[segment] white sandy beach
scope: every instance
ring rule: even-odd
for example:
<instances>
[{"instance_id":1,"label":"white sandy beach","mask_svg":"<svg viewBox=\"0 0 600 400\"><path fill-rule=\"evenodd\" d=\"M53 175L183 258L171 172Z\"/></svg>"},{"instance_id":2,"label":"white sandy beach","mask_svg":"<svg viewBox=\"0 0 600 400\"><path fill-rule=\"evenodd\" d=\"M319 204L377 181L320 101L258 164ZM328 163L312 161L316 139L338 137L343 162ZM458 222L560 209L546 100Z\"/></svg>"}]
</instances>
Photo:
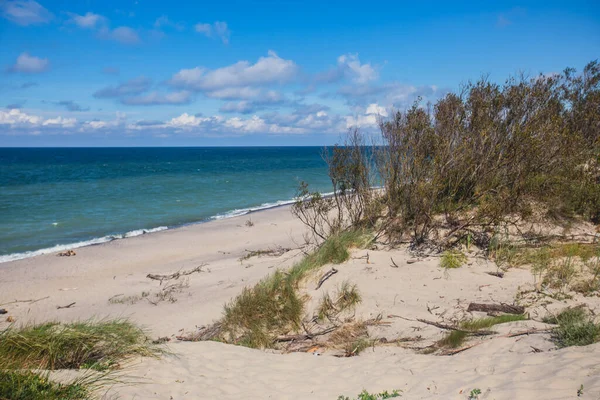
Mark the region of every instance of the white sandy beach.
<instances>
[{"instance_id":1,"label":"white sandy beach","mask_svg":"<svg viewBox=\"0 0 600 400\"><path fill-rule=\"evenodd\" d=\"M355 357L337 358L327 352L321 355L306 353L281 354L212 342L179 342L174 337L212 322L222 314L222 305L237 295L244 286L252 285L275 269L290 266L302 253L298 250L291 250L278 257L254 257L240 261L246 251L278 247L297 248L303 241L304 227L291 214L287 206L251 214L253 226L246 226L249 215L170 230L78 249L74 257L61 257L51 254L0 264L0 304L8 311L0 323L0 330L10 324L4 320L8 315L18 324L53 320L64 321L93 318L126 317L146 327L152 338L169 337L168 348L175 354L161 359L141 359L129 366L127 372L143 379L143 384L113 387L111 393L126 399L335 399L340 395L352 396L364 389L375 391L398 389L407 399L466 399L470 390L478 387L482 392L481 399L577 399L577 390L583 385L583 399L600 399L600 344L556 350L547 333L507 337L509 333L546 326L536 321L514 322L495 327L499 335L479 339L481 344L453 356L424 355L397 345L378 346ZM357 317L370 318L381 315L388 325L371 328L370 333L375 338L421 337L424 345L442 338L442 330L413 320L420 318L436 321L452 321L475 316L465 310L470 302L513 303L517 293L533 283L529 269L510 269L502 279L484 273L497 270L495 266L482 259L472 258L467 266L447 272L438 268L438 258L431 257L409 264L405 262L412 257L406 250L356 250L351 259L317 291L310 280L305 290L312 298L308 306L346 280L357 284L363 299L357 310ZM146 278L147 273L166 274L195 268L205 262L204 271L186 276L187 284L168 299L156 301L155 294L161 289L160 282ZM538 319L548 311L585 303L596 313L600 312L600 298L577 297L566 302L549 299L549 304L535 304L527 310L532 318ZM390 267L391 256L400 268ZM113 301L130 297L130 302ZM369 263L362 257L369 252ZM73 303L72 307L56 309Z\"/></svg>"}]
</instances>

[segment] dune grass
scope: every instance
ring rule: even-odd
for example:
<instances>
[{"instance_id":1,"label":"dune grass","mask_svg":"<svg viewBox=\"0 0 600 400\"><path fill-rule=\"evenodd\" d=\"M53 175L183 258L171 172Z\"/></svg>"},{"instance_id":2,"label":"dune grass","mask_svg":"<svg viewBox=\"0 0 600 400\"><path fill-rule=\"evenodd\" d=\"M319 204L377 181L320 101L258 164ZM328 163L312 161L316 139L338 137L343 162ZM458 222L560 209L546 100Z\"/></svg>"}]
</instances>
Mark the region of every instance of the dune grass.
<instances>
[{"instance_id":1,"label":"dune grass","mask_svg":"<svg viewBox=\"0 0 600 400\"><path fill-rule=\"evenodd\" d=\"M304 301L298 293L298 289L301 282L309 273L329 263L340 264L349 258L349 249L356 246L361 246L368 243L369 238L363 231L348 231L330 237L316 250L297 263L288 271L276 271L251 288L246 288L234 299L224 307L224 315L220 322L221 326L220 335L216 339L249 347L258 348L264 348L273 347L275 337L299 329L304 311Z\"/></svg>"},{"instance_id":2,"label":"dune grass","mask_svg":"<svg viewBox=\"0 0 600 400\"><path fill-rule=\"evenodd\" d=\"M568 308L556 315L545 318L544 322L558 325L552 332L552 338L558 347L583 346L595 343L600 341L600 324L595 324L592 317L582 308Z\"/></svg>"},{"instance_id":3,"label":"dune grass","mask_svg":"<svg viewBox=\"0 0 600 400\"><path fill-rule=\"evenodd\" d=\"M466 264L467 259L466 255L460 251L456 250L448 250L443 252L440 261L440 267L447 269L452 269L461 267L465 262Z\"/></svg>"},{"instance_id":4,"label":"dune grass","mask_svg":"<svg viewBox=\"0 0 600 400\"><path fill-rule=\"evenodd\" d=\"M353 310L362 300L360 293L356 285L346 281L344 281L337 290L337 291L333 298L328 293L324 294L317 308L317 317L319 321L323 321L327 319L331 320L337 317L339 314L349 310Z\"/></svg>"},{"instance_id":5,"label":"dune grass","mask_svg":"<svg viewBox=\"0 0 600 400\"><path fill-rule=\"evenodd\" d=\"M470 334L500 324L510 322L525 320L528 318L524 315L521 314L517 315L507 314L498 316L462 321L459 325L460 330L455 330L448 333L443 339L438 342L438 346L442 347L457 348L461 346Z\"/></svg>"},{"instance_id":6,"label":"dune grass","mask_svg":"<svg viewBox=\"0 0 600 400\"><path fill-rule=\"evenodd\" d=\"M15 328L13 325L0 333L0 367L14 369L42 369L47 370L88 368L98 370L106 370L118 367L119 363L135 355L156 357L163 351L157 346L152 344L143 330L126 320L94 321L89 320L74 323L62 324L52 322Z\"/></svg>"},{"instance_id":7,"label":"dune grass","mask_svg":"<svg viewBox=\"0 0 600 400\"><path fill-rule=\"evenodd\" d=\"M28 371L0 370L0 399L21 400L82 400L91 398L91 391L89 387L81 382L76 382L65 384L54 382L48 379L47 374L44 375Z\"/></svg>"}]
</instances>

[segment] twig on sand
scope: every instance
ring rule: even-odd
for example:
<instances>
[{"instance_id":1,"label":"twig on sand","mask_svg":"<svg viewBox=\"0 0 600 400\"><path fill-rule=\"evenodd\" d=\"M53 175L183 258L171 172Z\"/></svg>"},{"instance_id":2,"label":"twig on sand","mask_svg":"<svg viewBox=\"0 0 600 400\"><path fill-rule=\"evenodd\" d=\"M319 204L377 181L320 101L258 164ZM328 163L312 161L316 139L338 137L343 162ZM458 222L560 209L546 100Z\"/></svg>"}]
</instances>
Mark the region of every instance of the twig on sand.
<instances>
[{"instance_id":1,"label":"twig on sand","mask_svg":"<svg viewBox=\"0 0 600 400\"><path fill-rule=\"evenodd\" d=\"M323 283L333 275L337 273L339 271L335 268L333 266L330 270L321 277L315 290L318 290L323 284Z\"/></svg>"},{"instance_id":2,"label":"twig on sand","mask_svg":"<svg viewBox=\"0 0 600 400\"><path fill-rule=\"evenodd\" d=\"M525 335L536 334L546 333L551 332L553 328L547 328L543 329L530 329L525 331L521 331L508 334L503 337L505 337L509 338L514 337Z\"/></svg>"},{"instance_id":3,"label":"twig on sand","mask_svg":"<svg viewBox=\"0 0 600 400\"><path fill-rule=\"evenodd\" d=\"M147 278L160 281L161 285L163 281L167 280L178 279L182 276L190 275L197 272L203 272L202 268L209 264L203 263L201 265L191 270L182 272L180 271L169 275L149 274L148 273Z\"/></svg>"},{"instance_id":4,"label":"twig on sand","mask_svg":"<svg viewBox=\"0 0 600 400\"><path fill-rule=\"evenodd\" d=\"M123 293L119 294L117 294L113 296L108 299L109 301L116 298L117 297L122 296L125 294Z\"/></svg>"},{"instance_id":5,"label":"twig on sand","mask_svg":"<svg viewBox=\"0 0 600 400\"><path fill-rule=\"evenodd\" d=\"M435 322L422 319L416 319L416 321L437 327L441 329L448 330L464 332L470 335L475 336L483 336L492 335L498 332L492 331L478 330L476 331L466 330L456 327Z\"/></svg>"},{"instance_id":6,"label":"twig on sand","mask_svg":"<svg viewBox=\"0 0 600 400\"><path fill-rule=\"evenodd\" d=\"M499 278L503 278L504 276L504 272L486 272L486 274L493 276L495 276Z\"/></svg>"},{"instance_id":7,"label":"twig on sand","mask_svg":"<svg viewBox=\"0 0 600 400\"><path fill-rule=\"evenodd\" d=\"M28 303L32 304L40 301L43 300L50 298L50 296L47 296L42 298L36 299L20 300L16 300L9 302L1 304L0 305L0 306L5 305L17 303Z\"/></svg>"},{"instance_id":8,"label":"twig on sand","mask_svg":"<svg viewBox=\"0 0 600 400\"><path fill-rule=\"evenodd\" d=\"M495 304L470 303L467 310L469 312L475 311L488 312L501 312L511 314L522 314L525 312L525 308L522 306L510 305L505 303Z\"/></svg>"},{"instance_id":9,"label":"twig on sand","mask_svg":"<svg viewBox=\"0 0 600 400\"><path fill-rule=\"evenodd\" d=\"M285 335L279 336L274 340L277 342L285 342L298 341L305 340L330 333L340 327L338 326L334 326L315 333L311 333L292 335Z\"/></svg>"},{"instance_id":10,"label":"twig on sand","mask_svg":"<svg viewBox=\"0 0 600 400\"><path fill-rule=\"evenodd\" d=\"M65 306L58 306L55 308L60 309L64 309L69 308L76 304L76 302L73 302Z\"/></svg>"},{"instance_id":11,"label":"twig on sand","mask_svg":"<svg viewBox=\"0 0 600 400\"><path fill-rule=\"evenodd\" d=\"M483 343L484 342L480 342L472 344L468 346L467 346L457 349L450 350L440 353L440 355L451 356L462 352L466 350L470 349Z\"/></svg>"},{"instance_id":12,"label":"twig on sand","mask_svg":"<svg viewBox=\"0 0 600 400\"><path fill-rule=\"evenodd\" d=\"M390 258L392 263L391 267L395 268L399 268L399 267L395 262L391 256Z\"/></svg>"}]
</instances>

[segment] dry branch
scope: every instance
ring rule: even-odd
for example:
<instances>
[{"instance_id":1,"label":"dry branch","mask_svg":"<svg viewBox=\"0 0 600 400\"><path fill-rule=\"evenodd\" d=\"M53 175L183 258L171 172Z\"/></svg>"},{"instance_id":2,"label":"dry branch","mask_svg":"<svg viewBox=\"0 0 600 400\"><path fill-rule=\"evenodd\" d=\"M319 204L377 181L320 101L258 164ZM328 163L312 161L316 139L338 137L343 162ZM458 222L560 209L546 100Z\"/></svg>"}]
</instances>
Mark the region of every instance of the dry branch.
<instances>
[{"instance_id":1,"label":"dry branch","mask_svg":"<svg viewBox=\"0 0 600 400\"><path fill-rule=\"evenodd\" d=\"M147 278L160 281L161 285L163 281L167 280L178 279L182 276L185 276L190 275L197 272L203 272L202 268L208 264L204 263L199 266L191 270L182 272L180 271L169 275L149 274L148 273Z\"/></svg>"},{"instance_id":2,"label":"dry branch","mask_svg":"<svg viewBox=\"0 0 600 400\"><path fill-rule=\"evenodd\" d=\"M73 302L65 306L58 306L55 308L60 309L64 309L69 308L76 304L76 302Z\"/></svg>"},{"instance_id":3,"label":"dry branch","mask_svg":"<svg viewBox=\"0 0 600 400\"><path fill-rule=\"evenodd\" d=\"M333 267L331 269L321 277L315 290L317 290L322 286L325 281L338 272L338 270Z\"/></svg>"},{"instance_id":4,"label":"dry branch","mask_svg":"<svg viewBox=\"0 0 600 400\"><path fill-rule=\"evenodd\" d=\"M510 305L505 303L497 304L470 303L467 310L469 312L475 311L486 312L501 312L509 314L523 314L525 311L525 307L521 306Z\"/></svg>"},{"instance_id":5,"label":"dry branch","mask_svg":"<svg viewBox=\"0 0 600 400\"><path fill-rule=\"evenodd\" d=\"M399 267L395 262L392 257L390 257L392 264L391 266L394 268L399 268Z\"/></svg>"},{"instance_id":6,"label":"dry branch","mask_svg":"<svg viewBox=\"0 0 600 400\"><path fill-rule=\"evenodd\" d=\"M40 301L43 300L50 298L50 296L47 296L42 298L36 299L20 300L16 300L9 302L1 304L0 305L0 306L5 305L17 303L28 303L32 304Z\"/></svg>"},{"instance_id":7,"label":"dry branch","mask_svg":"<svg viewBox=\"0 0 600 400\"><path fill-rule=\"evenodd\" d=\"M504 272L486 272L486 274L493 276L495 276L499 278L503 278L504 276Z\"/></svg>"},{"instance_id":8,"label":"dry branch","mask_svg":"<svg viewBox=\"0 0 600 400\"><path fill-rule=\"evenodd\" d=\"M339 328L339 326L334 326L315 333L309 333L293 335L286 335L278 336L275 340L275 342L283 342L298 341L311 339L315 337L324 335L330 333Z\"/></svg>"}]
</instances>

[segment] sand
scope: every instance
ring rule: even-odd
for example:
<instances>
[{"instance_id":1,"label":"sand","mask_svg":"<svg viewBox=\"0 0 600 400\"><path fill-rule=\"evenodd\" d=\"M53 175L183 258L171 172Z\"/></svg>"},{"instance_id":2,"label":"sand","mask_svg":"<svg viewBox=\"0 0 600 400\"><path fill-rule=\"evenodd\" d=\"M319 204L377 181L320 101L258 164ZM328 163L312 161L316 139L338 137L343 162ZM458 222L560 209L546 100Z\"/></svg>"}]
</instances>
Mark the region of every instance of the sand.
<instances>
[{"instance_id":1,"label":"sand","mask_svg":"<svg viewBox=\"0 0 600 400\"><path fill-rule=\"evenodd\" d=\"M127 373L138 377L141 384L113 387L109 393L125 399L336 399L340 395L354 396L364 388L370 391L401 390L404 399L466 399L473 388L482 390L481 399L576 399L578 390L583 384L583 398L600 399L600 344L556 350L547 333L506 338L509 333L547 326L540 322L530 321L511 322L495 328L499 334L470 342L474 347L452 356L425 355L397 345L377 346L351 358L334 357L330 351L320 355L308 353L281 354L212 342L179 342L174 337L220 318L223 305L237 295L244 286L252 285L275 269L289 266L300 257L305 229L291 214L287 206L251 214L252 225L246 224L250 215L185 227L78 249L74 257L62 257L52 254L0 264L0 302L17 324L54 320L61 321L95 318L126 317L146 327L153 338L170 337L168 348L174 355L159 359L138 359L127 368ZM357 284L363 298L355 317L367 319L380 315L389 324L369 329L373 337L389 339L420 336L419 347L431 343L443 337L440 329L414 320L418 318L446 322L484 315L465 312L469 302L513 302L517 293L531 287L533 278L529 269L510 269L502 280L484 273L497 270L492 263L473 256L463 268L447 271L438 268L439 258L429 257L410 264L406 260L413 258L406 250L354 250L351 260L338 267L339 271L315 291L315 280L309 280L304 290L311 298L306 307L310 311L324 293L334 291L344 280ZM538 319L549 311L584 302L595 312L600 312L600 298L575 296L572 300L537 302L527 309L532 318ZM157 297L166 284L146 278L147 273L164 274L190 270L205 263L201 271L178 280L185 283L167 296ZM247 250L274 249L280 247L292 249L279 256L254 257L241 261ZM390 256L400 268L391 267ZM9 325L3 319L0 329ZM72 307L56 309L73 303Z\"/></svg>"}]
</instances>

